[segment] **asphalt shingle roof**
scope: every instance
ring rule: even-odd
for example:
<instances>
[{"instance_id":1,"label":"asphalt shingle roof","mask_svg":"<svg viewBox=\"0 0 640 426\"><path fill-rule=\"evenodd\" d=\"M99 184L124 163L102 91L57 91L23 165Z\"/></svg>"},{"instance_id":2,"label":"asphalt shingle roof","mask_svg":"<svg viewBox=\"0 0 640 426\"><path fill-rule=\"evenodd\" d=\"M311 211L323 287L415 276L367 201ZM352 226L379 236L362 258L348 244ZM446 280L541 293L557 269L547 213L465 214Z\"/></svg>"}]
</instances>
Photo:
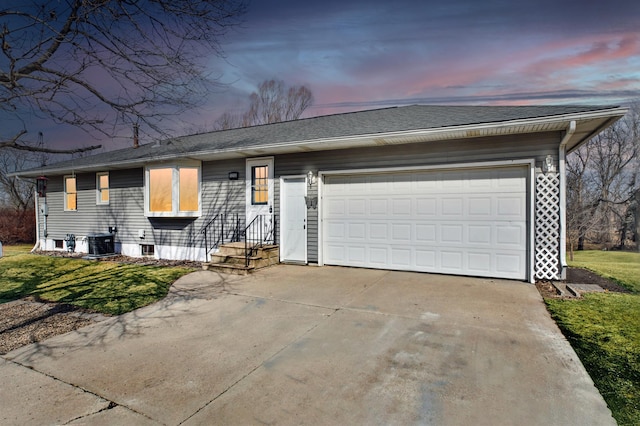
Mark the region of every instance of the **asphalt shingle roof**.
<instances>
[{"instance_id":1,"label":"asphalt shingle roof","mask_svg":"<svg viewBox=\"0 0 640 426\"><path fill-rule=\"evenodd\" d=\"M612 106L443 106L413 105L323 116L292 121L230 130L211 132L167 139L158 143L144 144L137 148L128 148L98 154L58 163L38 168L43 173L49 170L104 164L115 164L171 156L184 157L191 153L201 153L256 148L278 144L294 144L311 140L377 134L424 129L431 129L557 116L609 109Z\"/></svg>"}]
</instances>

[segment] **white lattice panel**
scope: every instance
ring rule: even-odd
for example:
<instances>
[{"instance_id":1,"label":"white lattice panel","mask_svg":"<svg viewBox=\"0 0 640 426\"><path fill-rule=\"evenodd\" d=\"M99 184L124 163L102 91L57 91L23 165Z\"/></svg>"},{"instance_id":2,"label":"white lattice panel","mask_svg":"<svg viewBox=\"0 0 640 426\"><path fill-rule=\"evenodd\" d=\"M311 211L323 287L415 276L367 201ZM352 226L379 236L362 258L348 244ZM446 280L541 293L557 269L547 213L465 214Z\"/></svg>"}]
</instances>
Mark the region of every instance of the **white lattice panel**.
<instances>
[{"instance_id":1,"label":"white lattice panel","mask_svg":"<svg viewBox=\"0 0 640 426\"><path fill-rule=\"evenodd\" d=\"M536 178L535 223L535 275L536 279L545 280L555 280L559 279L560 222L559 189L559 173L537 173Z\"/></svg>"}]
</instances>

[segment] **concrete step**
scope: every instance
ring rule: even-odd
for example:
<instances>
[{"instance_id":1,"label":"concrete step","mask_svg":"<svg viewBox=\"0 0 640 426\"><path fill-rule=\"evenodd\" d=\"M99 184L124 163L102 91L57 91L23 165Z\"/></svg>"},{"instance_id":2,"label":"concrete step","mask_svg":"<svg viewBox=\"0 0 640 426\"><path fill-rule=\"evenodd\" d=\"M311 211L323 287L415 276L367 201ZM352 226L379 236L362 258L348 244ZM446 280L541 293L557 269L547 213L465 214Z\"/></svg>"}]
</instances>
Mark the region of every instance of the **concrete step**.
<instances>
[{"instance_id":1,"label":"concrete step","mask_svg":"<svg viewBox=\"0 0 640 426\"><path fill-rule=\"evenodd\" d=\"M211 254L211 258L210 263L215 264L221 264L240 265L244 266L246 261L245 256L243 255L231 255L215 253ZM250 267L256 267L263 261L269 260L258 257L253 256L248 259Z\"/></svg>"},{"instance_id":2,"label":"concrete step","mask_svg":"<svg viewBox=\"0 0 640 426\"><path fill-rule=\"evenodd\" d=\"M205 270L215 270L220 272L225 273L236 275L247 275L256 268L250 267L246 267L243 265L238 265L223 263L215 263L203 262L201 267Z\"/></svg>"},{"instance_id":3,"label":"concrete step","mask_svg":"<svg viewBox=\"0 0 640 426\"><path fill-rule=\"evenodd\" d=\"M221 245L218 250L218 254L234 255L238 256L240 255L244 255L245 247L243 242L239 242L237 243L229 243ZM274 244L266 244L253 250L254 256L263 257L266 252L269 256L273 256L273 253L276 252L279 254L279 247ZM248 248L251 248L250 244Z\"/></svg>"},{"instance_id":4,"label":"concrete step","mask_svg":"<svg viewBox=\"0 0 640 426\"><path fill-rule=\"evenodd\" d=\"M244 243L229 243L220 246L218 251L216 254L222 255L235 256L245 256L245 247ZM270 258L279 258L279 245L263 245L263 246L253 249L251 253L253 257Z\"/></svg>"},{"instance_id":5,"label":"concrete step","mask_svg":"<svg viewBox=\"0 0 640 426\"><path fill-rule=\"evenodd\" d=\"M234 243L228 243L220 246L218 252L210 254L211 260L202 264L204 269L215 269L229 273L239 273L246 274L253 270L270 266L279 263L279 246L275 245L265 245L253 250L249 259L249 265L245 267L245 246L244 242L238 242Z\"/></svg>"}]
</instances>

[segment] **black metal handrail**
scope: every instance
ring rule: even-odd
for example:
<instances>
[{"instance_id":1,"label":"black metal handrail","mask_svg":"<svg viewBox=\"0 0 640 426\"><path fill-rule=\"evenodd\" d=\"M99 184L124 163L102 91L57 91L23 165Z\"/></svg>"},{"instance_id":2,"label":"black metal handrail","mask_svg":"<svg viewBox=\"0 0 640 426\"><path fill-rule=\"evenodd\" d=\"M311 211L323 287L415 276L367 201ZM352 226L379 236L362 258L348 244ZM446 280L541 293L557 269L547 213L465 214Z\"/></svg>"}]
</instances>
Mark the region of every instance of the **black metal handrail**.
<instances>
[{"instance_id":1,"label":"black metal handrail","mask_svg":"<svg viewBox=\"0 0 640 426\"><path fill-rule=\"evenodd\" d=\"M204 234L205 260L209 262L209 257L211 250L217 248L221 245L230 242L237 242L241 241L240 226L240 214L234 214L218 213L202 228L201 233Z\"/></svg>"},{"instance_id":2,"label":"black metal handrail","mask_svg":"<svg viewBox=\"0 0 640 426\"><path fill-rule=\"evenodd\" d=\"M267 214L263 215L257 215L247 226L244 231L245 253L245 267L248 267L250 262L250 258L254 252L265 244L275 244L277 235L276 232L277 227L276 224L277 220L275 214Z\"/></svg>"}]
</instances>

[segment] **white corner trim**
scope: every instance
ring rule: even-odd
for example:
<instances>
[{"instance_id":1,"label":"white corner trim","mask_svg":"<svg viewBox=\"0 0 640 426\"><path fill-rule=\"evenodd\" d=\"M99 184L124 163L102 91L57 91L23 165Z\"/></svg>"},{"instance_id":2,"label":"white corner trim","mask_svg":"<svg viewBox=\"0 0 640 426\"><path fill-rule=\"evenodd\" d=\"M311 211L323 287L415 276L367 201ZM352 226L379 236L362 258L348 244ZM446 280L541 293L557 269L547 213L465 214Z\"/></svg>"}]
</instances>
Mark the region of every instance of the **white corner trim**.
<instances>
[{"instance_id":1,"label":"white corner trim","mask_svg":"<svg viewBox=\"0 0 640 426\"><path fill-rule=\"evenodd\" d=\"M567 233L566 216L566 146L576 130L577 124L575 120L572 120L569 125L563 138L560 143L559 148L559 195L560 233L560 245L559 249L560 253L561 278L566 279L566 269L567 265L566 256L566 237Z\"/></svg>"},{"instance_id":2,"label":"white corner trim","mask_svg":"<svg viewBox=\"0 0 640 426\"><path fill-rule=\"evenodd\" d=\"M529 168L529 186L528 190L530 195L529 198L529 210L528 214L529 240L528 248L529 252L529 258L528 279L529 283L534 284L535 282L535 213L536 181L535 160L531 158L531 162Z\"/></svg>"}]
</instances>

